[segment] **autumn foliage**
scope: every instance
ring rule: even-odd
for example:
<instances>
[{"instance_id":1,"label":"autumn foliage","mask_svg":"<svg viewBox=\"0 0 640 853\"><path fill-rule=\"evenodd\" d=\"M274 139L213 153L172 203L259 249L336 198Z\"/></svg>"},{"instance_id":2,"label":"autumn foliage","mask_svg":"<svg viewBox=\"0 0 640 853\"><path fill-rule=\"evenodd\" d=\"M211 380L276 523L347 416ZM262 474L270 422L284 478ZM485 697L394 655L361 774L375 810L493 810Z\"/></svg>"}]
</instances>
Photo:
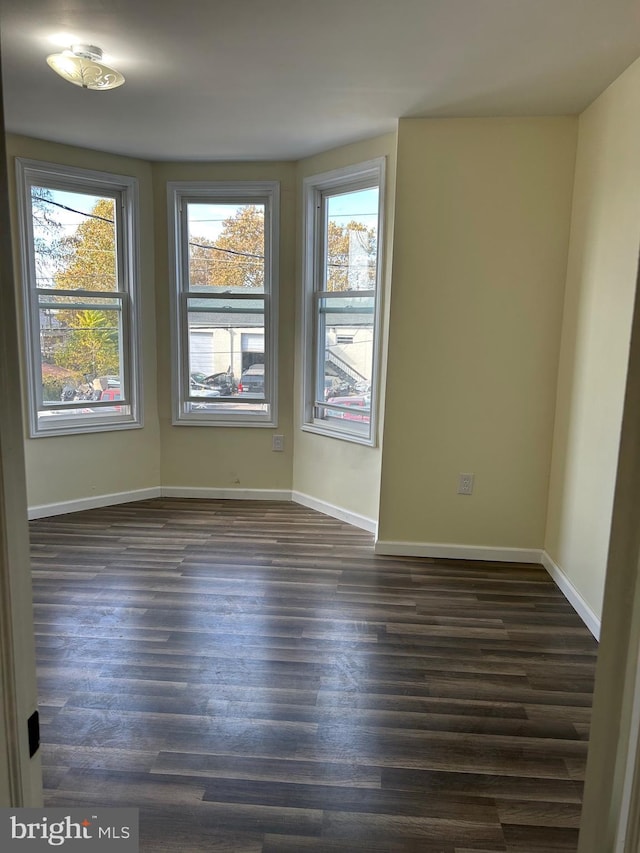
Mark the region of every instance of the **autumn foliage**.
<instances>
[{"instance_id":1,"label":"autumn foliage","mask_svg":"<svg viewBox=\"0 0 640 853\"><path fill-rule=\"evenodd\" d=\"M233 216L225 220L220 235L214 240L199 236L190 236L189 255L190 287L208 286L229 290L248 288L262 290L264 286L264 214L260 207L246 204ZM328 226L326 289L330 291L338 291L350 289L366 289L375 287L375 269L376 247L375 230L355 221L342 226L330 219Z\"/></svg>"}]
</instances>

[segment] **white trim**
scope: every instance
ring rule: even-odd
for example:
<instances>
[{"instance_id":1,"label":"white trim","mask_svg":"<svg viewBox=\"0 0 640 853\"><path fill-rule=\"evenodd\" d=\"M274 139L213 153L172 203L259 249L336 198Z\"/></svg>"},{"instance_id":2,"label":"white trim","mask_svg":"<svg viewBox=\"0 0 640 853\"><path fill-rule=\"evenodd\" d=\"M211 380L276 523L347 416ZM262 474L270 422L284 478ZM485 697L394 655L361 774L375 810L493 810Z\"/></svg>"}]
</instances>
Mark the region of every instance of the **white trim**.
<instances>
[{"instance_id":1,"label":"white trim","mask_svg":"<svg viewBox=\"0 0 640 853\"><path fill-rule=\"evenodd\" d=\"M365 530L371 533L375 534L377 529L377 524L376 520L334 505L330 503L299 492L294 490L291 494L291 498L294 502Z\"/></svg>"},{"instance_id":2,"label":"white trim","mask_svg":"<svg viewBox=\"0 0 640 853\"><path fill-rule=\"evenodd\" d=\"M505 547L464 545L449 543L432 543L376 540L375 553L390 556L405 556L428 557L447 559L458 559L506 562L531 563L540 564L542 552L538 549L512 548Z\"/></svg>"},{"instance_id":3,"label":"white trim","mask_svg":"<svg viewBox=\"0 0 640 853\"><path fill-rule=\"evenodd\" d=\"M32 506L28 509L28 519L35 519L125 503L160 497L162 492L159 486L131 491L100 495L56 503Z\"/></svg>"},{"instance_id":4,"label":"white trim","mask_svg":"<svg viewBox=\"0 0 640 853\"><path fill-rule=\"evenodd\" d=\"M302 276L303 282L300 316L301 332L298 353L302 365L301 400L301 428L305 431L372 447L378 446L378 417L379 379L381 372L382 331L381 304L383 287L386 209L386 155L372 160L316 175L305 177L302 182L303 236ZM318 312L314 297L323 291L323 256L325 251L324 214L317 213L322 207L323 193L353 191L377 186L378 196L376 283L372 289L374 302L372 366L370 397L370 420L368 434L362 434L355 430L350 431L348 425L332 428L314 415L314 403L320 390L316 388L317 365L324 363L324 346L318 339Z\"/></svg>"},{"instance_id":5,"label":"white trim","mask_svg":"<svg viewBox=\"0 0 640 853\"><path fill-rule=\"evenodd\" d=\"M375 520L302 493L285 489L220 488L212 487L162 486L126 492L108 494L56 503L33 506L28 509L29 519L34 519L160 497L165 497L228 500L278 501L294 502L346 522L375 534L377 525Z\"/></svg>"},{"instance_id":6,"label":"white trim","mask_svg":"<svg viewBox=\"0 0 640 853\"><path fill-rule=\"evenodd\" d=\"M62 502L29 507L28 514L29 519L34 519L160 497L230 500L278 501L294 502L372 533L377 534L377 521L373 519L295 490L169 486L163 486L102 495ZM376 554L390 556L406 556L536 564L542 564L570 604L596 639L600 637L600 620L564 572L544 550L536 549L462 545L449 543L431 543L376 540L374 550Z\"/></svg>"},{"instance_id":7,"label":"white trim","mask_svg":"<svg viewBox=\"0 0 640 853\"><path fill-rule=\"evenodd\" d=\"M138 428L143 427L143 405L141 338L141 275L139 233L139 200L138 181L135 177L77 168L22 158L16 158L17 197L22 277L23 323L25 331L25 345L29 435L34 438ZM31 188L39 184L46 188L100 194L114 200L115 220L117 279L121 293L97 291L81 295L94 297L102 293L108 301L122 295L119 314L121 326L120 342L121 352L122 406L130 408L129 414L113 413L100 417L99 406L95 416L69 416L40 422L38 411L52 411L41 399L40 317L34 255L34 242ZM87 408L81 404L77 408Z\"/></svg>"},{"instance_id":8,"label":"white trim","mask_svg":"<svg viewBox=\"0 0 640 853\"><path fill-rule=\"evenodd\" d=\"M278 424L278 314L280 218L280 183L276 181L169 181L167 185L167 198L170 290L171 348L172 425L276 428ZM265 205L265 244L264 289L260 298L264 300L265 380L265 397L264 401L236 398L235 404L245 403L248 408L234 411L183 411L189 396L189 336L185 298L197 296L197 291L189 291L186 215L187 204L192 203L256 203ZM253 411L248 406L253 402L264 402L267 407L267 412ZM207 401L215 406L215 397Z\"/></svg>"},{"instance_id":9,"label":"white trim","mask_svg":"<svg viewBox=\"0 0 640 853\"><path fill-rule=\"evenodd\" d=\"M375 554L394 556L409 556L451 559L481 560L485 561L542 564L572 607L595 638L599 641L600 631L600 620L564 572L544 550L533 549L462 545L445 543L427 543L377 540L375 546Z\"/></svg>"},{"instance_id":10,"label":"white trim","mask_svg":"<svg viewBox=\"0 0 640 853\"><path fill-rule=\"evenodd\" d=\"M566 574L554 561L546 551L542 551L541 556L542 564L584 623L597 641L600 637L601 620L585 600Z\"/></svg>"},{"instance_id":11,"label":"white trim","mask_svg":"<svg viewBox=\"0 0 640 853\"><path fill-rule=\"evenodd\" d=\"M291 501L291 490L218 488L198 487L166 486L164 487L153 487L126 492L106 494L56 503L33 506L29 508L28 515L29 519L34 519L120 504L162 497L217 499Z\"/></svg>"},{"instance_id":12,"label":"white trim","mask_svg":"<svg viewBox=\"0 0 640 853\"><path fill-rule=\"evenodd\" d=\"M615 853L637 853L639 848L640 826L640 804L638 796L638 788L640 782L640 658L636 651L633 678L633 698L631 706L629 734L629 742L627 750L625 771L620 800L620 810L616 834Z\"/></svg>"},{"instance_id":13,"label":"white trim","mask_svg":"<svg viewBox=\"0 0 640 853\"><path fill-rule=\"evenodd\" d=\"M269 501L291 501L291 490L232 488L164 486L161 489L161 497L168 497L210 499L248 500Z\"/></svg>"}]
</instances>

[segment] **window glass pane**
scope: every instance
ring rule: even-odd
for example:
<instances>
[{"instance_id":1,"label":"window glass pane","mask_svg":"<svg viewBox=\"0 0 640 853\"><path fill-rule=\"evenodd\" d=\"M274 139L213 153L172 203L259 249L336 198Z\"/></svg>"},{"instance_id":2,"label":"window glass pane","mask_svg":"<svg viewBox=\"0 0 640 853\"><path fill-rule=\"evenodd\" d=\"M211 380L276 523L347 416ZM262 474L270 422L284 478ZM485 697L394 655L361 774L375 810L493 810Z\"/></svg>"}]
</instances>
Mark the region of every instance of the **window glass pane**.
<instances>
[{"instance_id":1,"label":"window glass pane","mask_svg":"<svg viewBox=\"0 0 640 853\"><path fill-rule=\"evenodd\" d=\"M223 396L237 396L244 401L251 398L262 399L265 395L264 364L265 327L263 299L205 299L189 298L187 302L188 318L188 357L190 380L190 396L216 397Z\"/></svg>"},{"instance_id":2,"label":"window glass pane","mask_svg":"<svg viewBox=\"0 0 640 853\"><path fill-rule=\"evenodd\" d=\"M197 402L184 402L183 407L184 413L198 415L214 414L229 418L242 417L242 414L248 412L254 414L268 414L269 410L269 405L265 402L254 402L250 399L240 401L240 398L231 401L210 399L203 398Z\"/></svg>"},{"instance_id":3,"label":"window glass pane","mask_svg":"<svg viewBox=\"0 0 640 853\"><path fill-rule=\"evenodd\" d=\"M140 355L137 328L138 285L137 276L137 211L136 180L131 177L64 167L17 158L18 192L22 225L24 302L29 363L29 424L31 437L131 428L141 425L137 404L140 394L138 370Z\"/></svg>"},{"instance_id":4,"label":"window glass pane","mask_svg":"<svg viewBox=\"0 0 640 853\"><path fill-rule=\"evenodd\" d=\"M41 300L39 313L42 392L42 404L65 404L72 408L80 401L95 401L116 399L114 388L118 391L117 399L121 399L120 392L120 378L122 374L122 314L118 307L92 307L89 299L86 307L51 307L56 304L48 299ZM112 390L112 394L102 395L108 388Z\"/></svg>"},{"instance_id":5,"label":"window glass pane","mask_svg":"<svg viewBox=\"0 0 640 853\"><path fill-rule=\"evenodd\" d=\"M189 396L206 398L233 397L245 404L253 399L263 400L265 396L264 347L265 336L264 325L264 301L260 299L205 299L189 298L187 302L188 314L188 351L190 382ZM247 406L224 407L225 412L238 412ZM251 411L263 411L263 406L258 409L250 407Z\"/></svg>"},{"instance_id":6,"label":"window glass pane","mask_svg":"<svg viewBox=\"0 0 640 853\"><path fill-rule=\"evenodd\" d=\"M345 397L335 398L328 402L334 404L335 408L329 404L318 407L318 414L328 426L353 432L368 437L370 431L371 411L371 397L368 393Z\"/></svg>"},{"instance_id":7,"label":"window glass pane","mask_svg":"<svg viewBox=\"0 0 640 853\"><path fill-rule=\"evenodd\" d=\"M335 405L348 407L347 412L336 409L323 409L320 416L353 422L368 424L370 420L370 400L373 369L374 297L320 297L319 302L319 321L320 343L323 352L320 391L317 402L330 401ZM358 411L350 411L357 407Z\"/></svg>"},{"instance_id":8,"label":"window glass pane","mask_svg":"<svg viewBox=\"0 0 640 853\"><path fill-rule=\"evenodd\" d=\"M116 255L116 238L115 203L113 198L84 193L66 191L34 185L31 189L31 205L33 228L36 287L73 290L112 291L119 289Z\"/></svg>"},{"instance_id":9,"label":"window glass pane","mask_svg":"<svg viewBox=\"0 0 640 853\"><path fill-rule=\"evenodd\" d=\"M172 274L174 286L173 297L176 338L173 353L177 363L173 391L173 422L204 425L240 426L275 425L277 384L274 379L277 362L276 312L278 223L278 186L276 182L205 183L197 184L170 183L169 191L174 202L173 235L179 249Z\"/></svg>"},{"instance_id":10,"label":"window glass pane","mask_svg":"<svg viewBox=\"0 0 640 853\"><path fill-rule=\"evenodd\" d=\"M376 268L378 233L378 187L325 196L325 242L325 262L324 289L328 291L361 290L374 290L376 286Z\"/></svg>"},{"instance_id":11,"label":"window glass pane","mask_svg":"<svg viewBox=\"0 0 640 853\"><path fill-rule=\"evenodd\" d=\"M383 157L370 162L308 178L304 180L306 217L303 253L304 287L303 307L306 324L304 330L304 412L303 429L374 446L376 439L376 375L378 360L378 317L380 203L385 170Z\"/></svg>"},{"instance_id":12,"label":"window glass pane","mask_svg":"<svg viewBox=\"0 0 640 853\"><path fill-rule=\"evenodd\" d=\"M188 238L189 290L194 291L202 289L219 288L226 291L239 292L253 291L264 292L265 274L265 205L253 203L210 203L190 202L187 206Z\"/></svg>"}]
</instances>

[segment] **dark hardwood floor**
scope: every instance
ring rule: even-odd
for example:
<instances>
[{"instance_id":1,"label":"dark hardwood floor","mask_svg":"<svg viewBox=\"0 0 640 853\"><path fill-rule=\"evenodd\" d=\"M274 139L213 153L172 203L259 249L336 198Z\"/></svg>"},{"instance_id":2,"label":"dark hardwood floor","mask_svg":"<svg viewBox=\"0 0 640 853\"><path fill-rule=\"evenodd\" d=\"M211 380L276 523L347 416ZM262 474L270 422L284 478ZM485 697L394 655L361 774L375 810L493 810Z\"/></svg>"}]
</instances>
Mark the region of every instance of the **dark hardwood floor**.
<instances>
[{"instance_id":1,"label":"dark hardwood floor","mask_svg":"<svg viewBox=\"0 0 640 853\"><path fill-rule=\"evenodd\" d=\"M46 805L139 806L142 851L242 851L246 853L409 853L550 853L576 850L597 646L542 567L374 556L371 535L296 504L159 499L38 520L31 523L36 628Z\"/></svg>"}]
</instances>

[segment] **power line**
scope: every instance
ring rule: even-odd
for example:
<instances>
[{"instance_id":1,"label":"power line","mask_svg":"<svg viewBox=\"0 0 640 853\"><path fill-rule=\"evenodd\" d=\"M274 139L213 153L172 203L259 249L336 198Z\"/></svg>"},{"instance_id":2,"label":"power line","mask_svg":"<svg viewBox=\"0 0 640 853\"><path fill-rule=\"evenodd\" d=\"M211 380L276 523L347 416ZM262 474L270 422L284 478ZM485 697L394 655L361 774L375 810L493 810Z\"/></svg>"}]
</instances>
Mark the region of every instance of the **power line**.
<instances>
[{"instance_id":1,"label":"power line","mask_svg":"<svg viewBox=\"0 0 640 853\"><path fill-rule=\"evenodd\" d=\"M225 216L227 217L211 218L195 218L189 217L189 223L193 223L198 222L198 223L205 222L225 222L229 220L233 221L233 216ZM264 216L261 212L258 216L260 218L264 218Z\"/></svg>"},{"instance_id":2,"label":"power line","mask_svg":"<svg viewBox=\"0 0 640 853\"><path fill-rule=\"evenodd\" d=\"M194 247L222 252L240 256L260 259L264 259L264 255L257 254L222 248L214 245L207 245L190 241L189 245Z\"/></svg>"},{"instance_id":3,"label":"power line","mask_svg":"<svg viewBox=\"0 0 640 853\"><path fill-rule=\"evenodd\" d=\"M337 218L364 216L370 217L371 216L378 216L377 211L373 211L371 212L343 213L342 214L334 213L329 213L326 217L330 220Z\"/></svg>"},{"instance_id":4,"label":"power line","mask_svg":"<svg viewBox=\"0 0 640 853\"><path fill-rule=\"evenodd\" d=\"M56 206L69 212L75 213L83 216L114 224L114 220L91 213L89 213L75 209L61 203L39 196L33 196L33 198L42 202ZM221 252L239 256L260 259L264 260L264 255L257 254L222 248L214 245L207 245L190 241L189 245L194 247ZM96 251L111 251L109 250L93 250Z\"/></svg>"},{"instance_id":5,"label":"power line","mask_svg":"<svg viewBox=\"0 0 640 853\"><path fill-rule=\"evenodd\" d=\"M39 201L56 206L69 212L75 213L90 218L92 218L114 224L114 220L91 213L89 213L72 208L68 206L40 196L34 195L33 198Z\"/></svg>"}]
</instances>

